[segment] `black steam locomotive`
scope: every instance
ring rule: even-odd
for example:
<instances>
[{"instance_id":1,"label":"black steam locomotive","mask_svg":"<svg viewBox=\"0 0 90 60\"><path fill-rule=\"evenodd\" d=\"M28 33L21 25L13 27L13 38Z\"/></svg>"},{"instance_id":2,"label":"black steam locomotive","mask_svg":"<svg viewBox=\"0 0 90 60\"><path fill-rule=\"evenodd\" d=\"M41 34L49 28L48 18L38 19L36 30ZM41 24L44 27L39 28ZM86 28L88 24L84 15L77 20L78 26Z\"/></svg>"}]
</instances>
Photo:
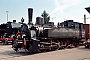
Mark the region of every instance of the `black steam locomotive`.
<instances>
[{"instance_id":1,"label":"black steam locomotive","mask_svg":"<svg viewBox=\"0 0 90 60\"><path fill-rule=\"evenodd\" d=\"M12 23L12 27L16 29L15 32L15 34L13 30L14 35L16 36L13 36L13 40L12 47L15 51L17 51L22 48L23 50L24 48L26 52L27 49L29 52L33 52L37 51L39 52L43 52L47 50L57 50L61 48L70 48L77 47L79 45L79 41L83 39L81 38L85 38L85 32L81 26L81 24L77 25L81 27L80 28L76 28L77 26L74 22L73 25L71 21L69 22L65 22L64 25L60 25L60 27L56 27L50 26L52 27L44 26L45 25L41 26L31 24L32 21L33 9L31 8L28 9L28 15L29 19L28 24L22 23L14 25L16 24L14 23ZM18 30L17 28L18 26Z\"/></svg>"},{"instance_id":2,"label":"black steam locomotive","mask_svg":"<svg viewBox=\"0 0 90 60\"><path fill-rule=\"evenodd\" d=\"M21 23L16 23L16 20L13 20L13 22L9 22L1 24L0 27L0 39L1 43L5 44L12 43L12 41L13 37L11 36L15 35L20 28Z\"/></svg>"},{"instance_id":3,"label":"black steam locomotive","mask_svg":"<svg viewBox=\"0 0 90 60\"><path fill-rule=\"evenodd\" d=\"M30 52L34 52L38 51L39 52L43 52L47 50L57 50L61 48L70 48L77 47L78 46L81 39L84 38L85 38L85 31L80 29L71 28L61 27L45 27L41 26L43 27L33 25L29 25L24 23L19 26L21 26L18 30L18 31L15 35L14 37L13 35L13 41L12 48L16 51L17 51L22 48L26 50L24 51L28 50Z\"/></svg>"}]
</instances>

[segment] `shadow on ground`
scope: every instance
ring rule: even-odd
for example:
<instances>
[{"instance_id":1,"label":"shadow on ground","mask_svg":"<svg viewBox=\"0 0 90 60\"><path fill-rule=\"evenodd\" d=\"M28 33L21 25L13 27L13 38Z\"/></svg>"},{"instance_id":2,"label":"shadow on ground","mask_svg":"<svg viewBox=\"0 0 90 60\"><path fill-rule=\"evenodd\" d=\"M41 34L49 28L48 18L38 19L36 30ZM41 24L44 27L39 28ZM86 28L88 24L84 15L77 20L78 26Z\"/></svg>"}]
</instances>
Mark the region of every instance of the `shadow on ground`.
<instances>
[{"instance_id":1,"label":"shadow on ground","mask_svg":"<svg viewBox=\"0 0 90 60\"><path fill-rule=\"evenodd\" d=\"M12 50L13 51L10 51L0 52L0 55L10 56L14 57L18 57L22 56L33 55L38 53L31 53L29 52L25 53L25 51L22 51L16 52Z\"/></svg>"},{"instance_id":2,"label":"shadow on ground","mask_svg":"<svg viewBox=\"0 0 90 60\"><path fill-rule=\"evenodd\" d=\"M81 46L77 47L77 49L86 51L90 51L90 48L85 48L85 46Z\"/></svg>"}]
</instances>

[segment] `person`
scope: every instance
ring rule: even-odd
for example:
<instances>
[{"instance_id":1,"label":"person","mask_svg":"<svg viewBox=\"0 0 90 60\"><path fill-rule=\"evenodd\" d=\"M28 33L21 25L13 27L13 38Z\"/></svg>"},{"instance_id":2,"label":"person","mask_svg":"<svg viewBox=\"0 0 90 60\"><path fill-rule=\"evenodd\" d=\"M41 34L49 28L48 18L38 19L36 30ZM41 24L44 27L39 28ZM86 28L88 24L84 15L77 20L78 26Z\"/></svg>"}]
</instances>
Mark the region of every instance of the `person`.
<instances>
[{"instance_id":1,"label":"person","mask_svg":"<svg viewBox=\"0 0 90 60\"><path fill-rule=\"evenodd\" d=\"M4 36L2 37L6 38L7 34L8 33L4 33Z\"/></svg>"},{"instance_id":2,"label":"person","mask_svg":"<svg viewBox=\"0 0 90 60\"><path fill-rule=\"evenodd\" d=\"M18 31L16 35L17 38L21 38L21 33L18 29Z\"/></svg>"}]
</instances>

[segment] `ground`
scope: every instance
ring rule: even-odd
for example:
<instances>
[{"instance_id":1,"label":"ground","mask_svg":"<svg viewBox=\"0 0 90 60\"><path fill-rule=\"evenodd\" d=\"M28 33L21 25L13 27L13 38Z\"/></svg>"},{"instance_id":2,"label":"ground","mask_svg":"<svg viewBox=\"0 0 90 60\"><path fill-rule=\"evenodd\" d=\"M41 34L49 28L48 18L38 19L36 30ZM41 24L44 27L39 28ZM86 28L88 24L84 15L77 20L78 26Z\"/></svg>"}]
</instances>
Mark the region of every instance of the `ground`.
<instances>
[{"instance_id":1,"label":"ground","mask_svg":"<svg viewBox=\"0 0 90 60\"><path fill-rule=\"evenodd\" d=\"M11 47L11 45L0 45L0 60L90 60L90 49L86 49L84 46L76 47L78 48L66 49L60 50L47 52L43 53L39 53L27 54L29 53L25 54L24 51L15 52Z\"/></svg>"}]
</instances>

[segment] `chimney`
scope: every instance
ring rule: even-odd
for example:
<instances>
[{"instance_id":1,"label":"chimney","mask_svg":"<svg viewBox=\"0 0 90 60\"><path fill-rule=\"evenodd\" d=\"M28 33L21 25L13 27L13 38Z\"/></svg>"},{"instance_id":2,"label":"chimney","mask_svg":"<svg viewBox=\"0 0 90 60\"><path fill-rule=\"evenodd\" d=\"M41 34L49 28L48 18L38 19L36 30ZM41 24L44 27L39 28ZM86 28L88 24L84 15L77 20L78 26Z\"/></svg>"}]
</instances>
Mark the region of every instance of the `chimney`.
<instances>
[{"instance_id":1,"label":"chimney","mask_svg":"<svg viewBox=\"0 0 90 60\"><path fill-rule=\"evenodd\" d=\"M16 23L16 20L13 20L13 23Z\"/></svg>"},{"instance_id":2,"label":"chimney","mask_svg":"<svg viewBox=\"0 0 90 60\"><path fill-rule=\"evenodd\" d=\"M86 15L84 13L84 24L86 24Z\"/></svg>"},{"instance_id":3,"label":"chimney","mask_svg":"<svg viewBox=\"0 0 90 60\"><path fill-rule=\"evenodd\" d=\"M28 24L31 24L32 22L32 18L33 12L33 8L28 8Z\"/></svg>"}]
</instances>

